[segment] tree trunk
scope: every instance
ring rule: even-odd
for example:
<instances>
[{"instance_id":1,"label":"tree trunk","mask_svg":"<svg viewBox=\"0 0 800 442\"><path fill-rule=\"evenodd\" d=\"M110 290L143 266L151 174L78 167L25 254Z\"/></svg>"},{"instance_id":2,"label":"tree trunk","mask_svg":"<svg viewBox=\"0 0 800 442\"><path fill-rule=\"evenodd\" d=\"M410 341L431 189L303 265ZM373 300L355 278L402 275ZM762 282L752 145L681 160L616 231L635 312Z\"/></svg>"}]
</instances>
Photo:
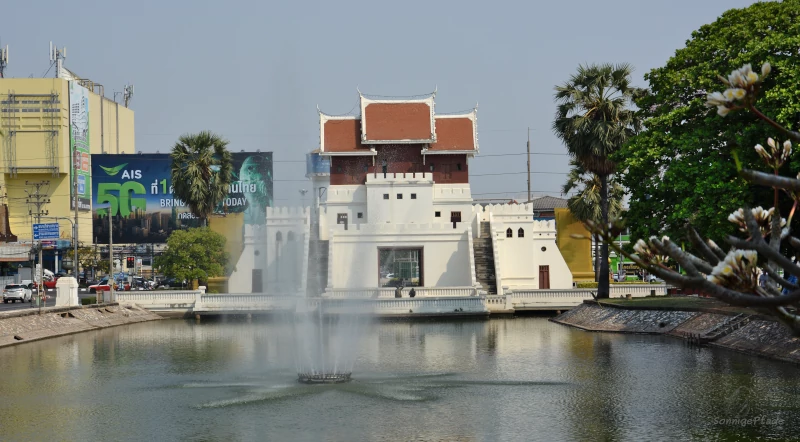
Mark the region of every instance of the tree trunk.
<instances>
[{"instance_id":1,"label":"tree trunk","mask_svg":"<svg viewBox=\"0 0 800 442\"><path fill-rule=\"evenodd\" d=\"M601 257L599 278L598 285L598 291L597 295L598 299L608 299L610 291L609 286L609 247L607 242L603 241L601 248ZM600 175L601 185L600 193L601 215L603 229L607 229L609 224L608 203L608 175Z\"/></svg>"},{"instance_id":2,"label":"tree trunk","mask_svg":"<svg viewBox=\"0 0 800 442\"><path fill-rule=\"evenodd\" d=\"M593 252L594 260L594 272L595 276L594 281L599 283L600 263L601 259L600 254L600 239L597 234L593 234L594 242L594 254Z\"/></svg>"}]
</instances>

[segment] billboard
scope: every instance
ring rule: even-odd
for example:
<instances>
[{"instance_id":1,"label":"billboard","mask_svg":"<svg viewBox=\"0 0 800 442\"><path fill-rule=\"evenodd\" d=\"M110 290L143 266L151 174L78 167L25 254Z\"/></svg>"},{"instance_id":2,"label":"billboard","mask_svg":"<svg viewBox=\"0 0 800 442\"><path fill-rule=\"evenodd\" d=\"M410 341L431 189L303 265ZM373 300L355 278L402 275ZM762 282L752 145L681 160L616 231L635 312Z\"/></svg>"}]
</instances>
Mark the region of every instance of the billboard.
<instances>
[{"instance_id":1,"label":"billboard","mask_svg":"<svg viewBox=\"0 0 800 442\"><path fill-rule=\"evenodd\" d=\"M114 243L163 243L174 229L200 226L200 221L190 211L186 204L172 195L171 160L169 154L94 154L91 159L92 169L93 234L99 238L108 238L108 224L106 220L109 210L114 217ZM215 212L220 213L243 213L246 224L265 224L266 207L272 206L273 198L272 165L272 153L241 152L233 154L233 171L228 195Z\"/></svg>"},{"instance_id":2,"label":"billboard","mask_svg":"<svg viewBox=\"0 0 800 442\"><path fill-rule=\"evenodd\" d=\"M309 177L313 175L329 175L330 173L331 164L330 157L321 156L317 153L311 153L307 154L306 167L306 176Z\"/></svg>"},{"instance_id":3,"label":"billboard","mask_svg":"<svg viewBox=\"0 0 800 442\"><path fill-rule=\"evenodd\" d=\"M70 137L70 151L72 160L71 173L70 177L73 183L77 180L77 189L71 185L70 207L74 209L76 189L78 196L78 206L79 210L87 211L91 210L91 200L90 137L89 91L76 81L69 81Z\"/></svg>"}]
</instances>

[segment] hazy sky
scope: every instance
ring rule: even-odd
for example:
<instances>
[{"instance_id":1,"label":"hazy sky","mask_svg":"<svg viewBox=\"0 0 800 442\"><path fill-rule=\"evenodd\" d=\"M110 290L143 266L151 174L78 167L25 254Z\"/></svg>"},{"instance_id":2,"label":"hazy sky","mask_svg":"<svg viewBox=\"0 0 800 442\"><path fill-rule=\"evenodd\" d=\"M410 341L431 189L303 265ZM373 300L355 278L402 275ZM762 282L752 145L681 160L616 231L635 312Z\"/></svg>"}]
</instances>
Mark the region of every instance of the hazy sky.
<instances>
[{"instance_id":1,"label":"hazy sky","mask_svg":"<svg viewBox=\"0 0 800 442\"><path fill-rule=\"evenodd\" d=\"M343 114L353 109L358 97L356 89L378 95L410 95L431 92L437 85L436 111L447 112L468 109L479 103L478 124L480 155L470 163L474 198L514 197L524 201L526 188L525 155L487 156L524 153L527 127L531 127L532 152L562 155L532 155L532 172L532 187L536 194L558 195L568 169L565 149L549 129L555 109L552 98L554 85L565 82L580 63L628 62L636 66L635 81L644 87L643 75L652 68L662 66L699 26L713 21L726 9L750 5L752 0L675 0L664 2L637 0L518 2L371 1L285 2L269 1L141 0L134 2L73 0L4 0L0 40L11 47L7 77L42 76L49 67L49 40L68 48L65 66L79 75L103 84L108 96L128 82L136 85L131 107L135 110L137 151L166 153L180 134L207 129L221 133L231 141L230 150L274 151L276 204L299 203L298 189L308 187L304 180L304 154L318 147L319 132L316 106L330 114Z\"/></svg>"}]
</instances>

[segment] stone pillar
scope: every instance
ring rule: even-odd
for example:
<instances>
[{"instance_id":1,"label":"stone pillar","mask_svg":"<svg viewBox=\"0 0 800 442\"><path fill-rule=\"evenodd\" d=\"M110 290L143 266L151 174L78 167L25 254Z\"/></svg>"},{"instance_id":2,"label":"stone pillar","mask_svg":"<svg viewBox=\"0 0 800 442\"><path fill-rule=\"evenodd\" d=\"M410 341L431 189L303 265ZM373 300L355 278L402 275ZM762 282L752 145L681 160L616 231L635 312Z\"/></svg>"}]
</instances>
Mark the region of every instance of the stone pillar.
<instances>
[{"instance_id":1,"label":"stone pillar","mask_svg":"<svg viewBox=\"0 0 800 442\"><path fill-rule=\"evenodd\" d=\"M56 286L56 307L75 306L79 306L80 304L78 294L78 283L75 277L63 277L58 279Z\"/></svg>"}]
</instances>

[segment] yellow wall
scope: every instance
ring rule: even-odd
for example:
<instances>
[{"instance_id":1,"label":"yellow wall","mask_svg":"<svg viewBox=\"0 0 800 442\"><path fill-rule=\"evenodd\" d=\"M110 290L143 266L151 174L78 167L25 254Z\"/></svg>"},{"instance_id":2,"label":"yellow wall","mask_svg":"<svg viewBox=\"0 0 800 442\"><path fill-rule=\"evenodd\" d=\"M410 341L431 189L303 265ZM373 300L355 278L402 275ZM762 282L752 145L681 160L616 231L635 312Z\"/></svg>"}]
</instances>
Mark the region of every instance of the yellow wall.
<instances>
[{"instance_id":1,"label":"yellow wall","mask_svg":"<svg viewBox=\"0 0 800 442\"><path fill-rule=\"evenodd\" d=\"M229 264L229 268L232 268L238 261L243 249L243 237L244 213L236 213L223 216L212 215L209 219L209 228L213 231L221 234L226 237L225 250L230 256Z\"/></svg>"},{"instance_id":2,"label":"yellow wall","mask_svg":"<svg viewBox=\"0 0 800 442\"><path fill-rule=\"evenodd\" d=\"M571 212L566 208L556 208L555 213L557 233L557 245L569 268L572 273L574 280L594 280L594 275L592 263L591 243L590 234L583 224L575 218ZM571 235L581 235L584 239L575 238Z\"/></svg>"},{"instance_id":3,"label":"yellow wall","mask_svg":"<svg viewBox=\"0 0 800 442\"><path fill-rule=\"evenodd\" d=\"M50 181L46 188L51 202L42 208L49 211L49 217L73 217L74 213L70 208L70 176L71 156L69 146L69 83L66 79L46 78L13 78L0 80L0 101L7 101L9 92L13 92L21 103L12 105L18 108L35 108L37 112L0 112L0 127L5 133L4 139L0 139L0 187L0 193L7 193L11 230L22 242L31 239L31 220L28 212L35 208L26 203L26 190L32 192L33 188L25 182ZM134 114L132 110L117 104L107 98L102 99L102 120L101 115L101 96L90 92L89 103L91 153L135 153L134 124ZM46 148L48 136L45 132L25 132L36 130L51 130L57 129L54 163L59 169L56 175L51 170L25 168L51 166ZM91 212L79 211L79 241L90 244L93 240ZM52 93L58 94L58 103L52 106L47 104L22 104L21 100L42 101L44 97L20 97L25 94L43 95ZM61 221L61 236L66 239L71 239L71 227L68 221ZM15 155L13 166L20 167L15 177L11 175L8 151L10 146ZM8 143L9 131L16 131L12 144ZM7 109L10 105L0 103L0 110ZM119 151L117 147L117 127L119 127ZM50 108L58 108L57 112L44 112Z\"/></svg>"}]
</instances>

